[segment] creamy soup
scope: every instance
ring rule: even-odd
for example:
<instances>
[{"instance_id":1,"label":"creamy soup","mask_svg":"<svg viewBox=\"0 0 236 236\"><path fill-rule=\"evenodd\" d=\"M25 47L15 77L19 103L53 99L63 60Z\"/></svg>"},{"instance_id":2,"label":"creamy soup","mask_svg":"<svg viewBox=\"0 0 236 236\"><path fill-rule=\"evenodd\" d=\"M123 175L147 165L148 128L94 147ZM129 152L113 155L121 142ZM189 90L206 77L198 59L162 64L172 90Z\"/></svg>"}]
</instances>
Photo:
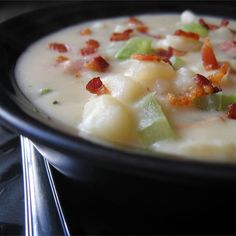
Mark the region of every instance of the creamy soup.
<instances>
[{"instance_id":1,"label":"creamy soup","mask_svg":"<svg viewBox=\"0 0 236 236\"><path fill-rule=\"evenodd\" d=\"M90 139L102 140L112 144L122 144L139 147L159 152L171 153L191 158L196 158L208 160L231 160L236 159L236 48L236 24L231 20L209 17L197 16L188 10L179 15L175 14L142 15L93 21L69 27L41 39L29 47L20 58L16 67L16 78L18 86L37 109L39 114L43 113L50 117L50 121L59 127L65 127L76 132L80 136Z\"/></svg>"}]
</instances>

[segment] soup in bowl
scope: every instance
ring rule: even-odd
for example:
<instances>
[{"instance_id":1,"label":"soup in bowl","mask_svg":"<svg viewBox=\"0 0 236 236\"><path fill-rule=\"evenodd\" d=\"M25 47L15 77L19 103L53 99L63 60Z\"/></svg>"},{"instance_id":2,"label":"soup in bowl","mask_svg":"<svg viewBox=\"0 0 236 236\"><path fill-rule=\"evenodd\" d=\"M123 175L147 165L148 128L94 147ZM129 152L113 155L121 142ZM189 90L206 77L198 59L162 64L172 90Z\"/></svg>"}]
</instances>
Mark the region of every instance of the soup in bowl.
<instances>
[{"instance_id":1,"label":"soup in bowl","mask_svg":"<svg viewBox=\"0 0 236 236\"><path fill-rule=\"evenodd\" d=\"M193 11L185 10L187 6L155 6L151 3L133 5L133 2L111 3L105 6L80 3L67 4L23 15L4 23L0 27L2 34L0 49L5 59L0 65L1 76L0 110L1 122L21 134L31 139L37 148L50 163L67 176L77 179L84 179L102 183L116 179L120 184L123 175L127 183L128 176L150 177L156 180L166 180L209 183L201 179L211 178L221 180L235 179L234 153L235 147L234 130L235 120L235 96L234 51L235 23L231 18L230 10L226 11L228 18L207 16L208 12L201 7L194 7ZM211 12L217 9L220 16L219 7L212 7ZM106 20L102 9L106 10ZM193 12L206 13L202 15Z\"/></svg>"},{"instance_id":2,"label":"soup in bowl","mask_svg":"<svg viewBox=\"0 0 236 236\"><path fill-rule=\"evenodd\" d=\"M32 44L19 58L15 70L16 81L23 94L33 103L36 113L47 115L49 123L53 123L89 140L96 141L100 140L103 144L132 146L158 153L162 152L181 156L187 158L218 161L235 160L236 142L236 133L234 132L236 115L236 45L234 41L236 37L236 23L232 20L197 15L187 10L179 14L146 14L92 21L68 27L45 37Z\"/></svg>"}]
</instances>

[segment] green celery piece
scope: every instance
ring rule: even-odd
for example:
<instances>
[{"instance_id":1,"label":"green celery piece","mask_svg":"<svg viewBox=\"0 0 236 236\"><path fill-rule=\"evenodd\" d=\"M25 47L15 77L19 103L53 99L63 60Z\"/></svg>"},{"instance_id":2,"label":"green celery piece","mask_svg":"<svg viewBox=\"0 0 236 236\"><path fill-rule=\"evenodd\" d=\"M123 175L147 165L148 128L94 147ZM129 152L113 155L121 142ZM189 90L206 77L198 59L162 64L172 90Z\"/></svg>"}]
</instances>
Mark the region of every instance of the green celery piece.
<instances>
[{"instance_id":1,"label":"green celery piece","mask_svg":"<svg viewBox=\"0 0 236 236\"><path fill-rule=\"evenodd\" d=\"M195 101L195 105L199 108L203 110L210 110L223 111L227 109L228 105L233 104L231 103L236 103L236 94L227 95L222 93L223 92L220 92L218 93L197 98Z\"/></svg>"},{"instance_id":2,"label":"green celery piece","mask_svg":"<svg viewBox=\"0 0 236 236\"><path fill-rule=\"evenodd\" d=\"M49 94L48 93L52 92L52 89L48 88L44 88L40 89L40 93L41 97L43 95Z\"/></svg>"},{"instance_id":3,"label":"green celery piece","mask_svg":"<svg viewBox=\"0 0 236 236\"><path fill-rule=\"evenodd\" d=\"M208 35L208 29L201 25L202 24L196 23L192 23L185 25L180 28L185 31L190 32L196 33L201 36L204 37Z\"/></svg>"},{"instance_id":4,"label":"green celery piece","mask_svg":"<svg viewBox=\"0 0 236 236\"><path fill-rule=\"evenodd\" d=\"M152 40L148 38L142 37L133 37L135 38L130 38L120 50L116 53L115 58L119 59L120 60L125 60L129 58L133 54L147 54L151 53L152 49Z\"/></svg>"},{"instance_id":5,"label":"green celery piece","mask_svg":"<svg viewBox=\"0 0 236 236\"><path fill-rule=\"evenodd\" d=\"M150 145L158 141L175 137L175 135L164 113L155 96L155 93L150 93L143 98L139 101L137 103L135 106L136 112L137 110L139 125L139 134L141 138L141 139L145 145Z\"/></svg>"},{"instance_id":6,"label":"green celery piece","mask_svg":"<svg viewBox=\"0 0 236 236\"><path fill-rule=\"evenodd\" d=\"M182 66L183 68L184 62L181 58L176 56L172 56L170 59L170 61L175 70L177 70L181 68Z\"/></svg>"}]
</instances>

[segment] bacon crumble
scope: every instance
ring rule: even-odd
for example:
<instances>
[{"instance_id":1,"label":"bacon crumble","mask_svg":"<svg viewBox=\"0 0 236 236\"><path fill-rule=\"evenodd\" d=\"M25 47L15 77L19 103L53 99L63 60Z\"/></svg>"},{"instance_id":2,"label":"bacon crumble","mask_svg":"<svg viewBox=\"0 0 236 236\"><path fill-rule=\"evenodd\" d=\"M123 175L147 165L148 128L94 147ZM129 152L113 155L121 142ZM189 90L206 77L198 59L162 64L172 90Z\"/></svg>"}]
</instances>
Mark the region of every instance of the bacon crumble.
<instances>
[{"instance_id":1,"label":"bacon crumble","mask_svg":"<svg viewBox=\"0 0 236 236\"><path fill-rule=\"evenodd\" d=\"M233 103L228 106L227 117L231 119L236 119L236 103Z\"/></svg>"},{"instance_id":2,"label":"bacon crumble","mask_svg":"<svg viewBox=\"0 0 236 236\"><path fill-rule=\"evenodd\" d=\"M86 86L86 88L90 93L98 95L107 94L109 93L109 91L102 82L100 78L101 77L95 77L89 81Z\"/></svg>"},{"instance_id":3,"label":"bacon crumble","mask_svg":"<svg viewBox=\"0 0 236 236\"><path fill-rule=\"evenodd\" d=\"M133 54L132 53L131 58L134 59L142 61L154 61L158 62L162 60L162 58L160 56L151 54L146 54L148 55L144 54Z\"/></svg>"},{"instance_id":4,"label":"bacon crumble","mask_svg":"<svg viewBox=\"0 0 236 236\"><path fill-rule=\"evenodd\" d=\"M80 54L83 56L85 56L93 54L96 52L96 48L90 47L83 47L85 48L80 49Z\"/></svg>"},{"instance_id":5,"label":"bacon crumble","mask_svg":"<svg viewBox=\"0 0 236 236\"><path fill-rule=\"evenodd\" d=\"M217 87L213 86L212 81L211 81L202 75L200 74L196 74L194 78L194 80L197 86L201 87L203 90L205 94L205 95L219 92L220 90L221 92L221 89Z\"/></svg>"},{"instance_id":6,"label":"bacon crumble","mask_svg":"<svg viewBox=\"0 0 236 236\"><path fill-rule=\"evenodd\" d=\"M199 35L193 32L187 32L180 29L176 31L175 31L174 35L176 36L180 36L194 40L197 40L195 41L199 40L200 36L199 38Z\"/></svg>"},{"instance_id":7,"label":"bacon crumble","mask_svg":"<svg viewBox=\"0 0 236 236\"><path fill-rule=\"evenodd\" d=\"M155 54L160 57L163 58L161 59L168 62L170 58L174 55L175 56L183 56L187 53L184 51L177 50L171 47L167 47L169 48L167 50L162 48L155 49Z\"/></svg>"},{"instance_id":8,"label":"bacon crumble","mask_svg":"<svg viewBox=\"0 0 236 236\"><path fill-rule=\"evenodd\" d=\"M68 51L68 47L64 44L62 43L52 42L54 43L50 43L49 46L50 49L57 51L61 53L66 52Z\"/></svg>"},{"instance_id":9,"label":"bacon crumble","mask_svg":"<svg viewBox=\"0 0 236 236\"><path fill-rule=\"evenodd\" d=\"M168 50L161 48L159 48L155 50L155 54L164 60L169 60L173 55L173 51L171 47L169 47Z\"/></svg>"},{"instance_id":10,"label":"bacon crumble","mask_svg":"<svg viewBox=\"0 0 236 236\"><path fill-rule=\"evenodd\" d=\"M149 27L144 25L138 25L138 27L137 25L135 29L139 32L142 33L147 33L149 29Z\"/></svg>"},{"instance_id":11,"label":"bacon crumble","mask_svg":"<svg viewBox=\"0 0 236 236\"><path fill-rule=\"evenodd\" d=\"M69 60L69 58L62 55L61 55L57 57L56 57L55 61L57 62L55 63L62 63Z\"/></svg>"},{"instance_id":12,"label":"bacon crumble","mask_svg":"<svg viewBox=\"0 0 236 236\"><path fill-rule=\"evenodd\" d=\"M80 35L84 36L89 35L93 34L92 33L92 30L89 28L85 28L80 31Z\"/></svg>"},{"instance_id":13,"label":"bacon crumble","mask_svg":"<svg viewBox=\"0 0 236 236\"><path fill-rule=\"evenodd\" d=\"M135 16L131 16L130 18L129 16L128 23L132 23L138 25L144 25L144 23L136 17Z\"/></svg>"},{"instance_id":14,"label":"bacon crumble","mask_svg":"<svg viewBox=\"0 0 236 236\"><path fill-rule=\"evenodd\" d=\"M96 57L92 59L88 62L84 64L84 67L90 70L98 72L104 72L108 69L109 65L109 64L103 57L99 56L97 57Z\"/></svg>"},{"instance_id":15,"label":"bacon crumble","mask_svg":"<svg viewBox=\"0 0 236 236\"><path fill-rule=\"evenodd\" d=\"M230 67L228 63L223 63L220 67L218 71L217 72L213 74L208 76L208 78L213 84L218 85L220 84L222 79L228 72Z\"/></svg>"},{"instance_id":16,"label":"bacon crumble","mask_svg":"<svg viewBox=\"0 0 236 236\"><path fill-rule=\"evenodd\" d=\"M179 96L171 93L168 93L168 99L171 105L178 106L187 106L191 104L195 99L202 96L211 94L216 93L222 91L221 88L220 88L213 86L212 82L202 75L198 74L196 74L194 78L194 81L196 86L191 88L184 94Z\"/></svg>"},{"instance_id":17,"label":"bacon crumble","mask_svg":"<svg viewBox=\"0 0 236 236\"><path fill-rule=\"evenodd\" d=\"M132 29L128 29L120 33L112 33L111 38L110 36L110 41L124 41L128 40L131 36L131 35L133 32L133 30Z\"/></svg>"},{"instance_id":18,"label":"bacon crumble","mask_svg":"<svg viewBox=\"0 0 236 236\"><path fill-rule=\"evenodd\" d=\"M210 41L209 38L206 38L201 49L201 54L204 68L207 70L212 70L220 68L218 63L214 52Z\"/></svg>"},{"instance_id":19,"label":"bacon crumble","mask_svg":"<svg viewBox=\"0 0 236 236\"><path fill-rule=\"evenodd\" d=\"M92 54L94 54L100 46L100 44L97 40L91 39L89 39L89 40L85 42L85 47L81 49L80 50L81 55L84 56Z\"/></svg>"}]
</instances>

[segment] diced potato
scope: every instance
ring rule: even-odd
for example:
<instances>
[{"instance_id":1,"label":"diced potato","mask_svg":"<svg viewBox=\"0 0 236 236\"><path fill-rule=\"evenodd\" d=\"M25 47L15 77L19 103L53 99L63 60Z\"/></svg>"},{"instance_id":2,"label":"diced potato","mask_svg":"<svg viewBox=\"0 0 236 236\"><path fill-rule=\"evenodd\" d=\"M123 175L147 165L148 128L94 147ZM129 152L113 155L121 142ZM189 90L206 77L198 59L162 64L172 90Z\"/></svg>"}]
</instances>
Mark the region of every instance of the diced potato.
<instances>
[{"instance_id":1,"label":"diced potato","mask_svg":"<svg viewBox=\"0 0 236 236\"><path fill-rule=\"evenodd\" d=\"M103 95L95 98L86 103L84 109L82 117L82 121L79 125L79 129L83 132L90 134L92 134L96 137L109 141L121 143L127 143L131 142L136 123L130 110L120 102L114 98L110 95Z\"/></svg>"},{"instance_id":2,"label":"diced potato","mask_svg":"<svg viewBox=\"0 0 236 236\"><path fill-rule=\"evenodd\" d=\"M112 96L124 102L132 102L136 100L146 93L147 91L141 84L131 79L131 78L119 75L115 75L117 76L108 76L103 78L102 80L105 85L109 90L110 91Z\"/></svg>"},{"instance_id":3,"label":"diced potato","mask_svg":"<svg viewBox=\"0 0 236 236\"><path fill-rule=\"evenodd\" d=\"M170 79L175 77L176 73L172 66L168 63L162 62L163 61L157 62L152 62L133 60L133 62L130 67L125 73L125 77L126 76L130 77L140 83L146 88L152 88L156 80L163 79Z\"/></svg>"},{"instance_id":4,"label":"diced potato","mask_svg":"<svg viewBox=\"0 0 236 236\"><path fill-rule=\"evenodd\" d=\"M202 43L199 41L191 39L184 37L172 35L168 35L167 34L166 39L169 45L170 46L178 50L185 51L197 51L201 49L201 47Z\"/></svg>"}]
</instances>

